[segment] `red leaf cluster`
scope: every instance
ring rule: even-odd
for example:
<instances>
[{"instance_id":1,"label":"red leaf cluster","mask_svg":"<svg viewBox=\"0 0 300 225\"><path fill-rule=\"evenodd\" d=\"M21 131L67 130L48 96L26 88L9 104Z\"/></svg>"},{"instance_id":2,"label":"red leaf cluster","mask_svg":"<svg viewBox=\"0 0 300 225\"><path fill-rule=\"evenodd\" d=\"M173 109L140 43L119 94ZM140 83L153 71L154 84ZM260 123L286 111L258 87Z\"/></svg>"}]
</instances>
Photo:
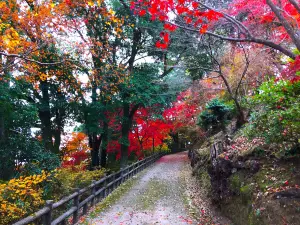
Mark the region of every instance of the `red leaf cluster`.
<instances>
[{"instance_id":1,"label":"red leaf cluster","mask_svg":"<svg viewBox=\"0 0 300 225\"><path fill-rule=\"evenodd\" d=\"M164 29L170 32L173 32L178 28L174 25L170 25L170 15L173 13L184 16L185 24L192 24L195 28L199 29L199 33L203 34L207 31L209 22L216 21L223 16L222 14L213 10L206 10L202 11L198 10L199 6L199 3L195 1L185 0L176 0L178 1L170 0L138 0L130 2L130 6L131 10L133 10L135 14L142 16L146 15L146 10L150 15L151 20L157 20L163 22L165 22ZM168 41L163 42L159 41L155 44L157 48L164 49L168 47ZM205 25L202 21L206 21Z\"/></svg>"},{"instance_id":2,"label":"red leaf cluster","mask_svg":"<svg viewBox=\"0 0 300 225\"><path fill-rule=\"evenodd\" d=\"M170 39L169 41L169 33L167 32L161 32L161 35L160 33L161 40L157 41L155 45L157 48L166 49L168 47Z\"/></svg>"}]
</instances>

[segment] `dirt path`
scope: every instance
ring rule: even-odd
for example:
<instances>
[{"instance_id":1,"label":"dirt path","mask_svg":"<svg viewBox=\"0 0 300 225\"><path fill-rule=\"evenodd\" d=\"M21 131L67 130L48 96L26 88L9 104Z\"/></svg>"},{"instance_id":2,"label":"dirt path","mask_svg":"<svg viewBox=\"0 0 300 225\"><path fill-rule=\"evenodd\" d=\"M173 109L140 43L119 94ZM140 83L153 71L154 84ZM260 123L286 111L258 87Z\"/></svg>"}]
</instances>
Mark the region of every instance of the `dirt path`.
<instances>
[{"instance_id":1,"label":"dirt path","mask_svg":"<svg viewBox=\"0 0 300 225\"><path fill-rule=\"evenodd\" d=\"M90 215L82 224L90 224L135 225L148 225L153 224L170 225L193 224L199 224L193 216L188 206L189 199L186 195L185 185L185 179L182 179L183 171L187 172L187 164L189 163L186 152L164 156L153 165L145 170L131 181L130 187L117 190L115 195L120 195L118 199L110 205L109 203L101 210L95 210ZM112 199L114 194L113 193L111 197Z\"/></svg>"}]
</instances>

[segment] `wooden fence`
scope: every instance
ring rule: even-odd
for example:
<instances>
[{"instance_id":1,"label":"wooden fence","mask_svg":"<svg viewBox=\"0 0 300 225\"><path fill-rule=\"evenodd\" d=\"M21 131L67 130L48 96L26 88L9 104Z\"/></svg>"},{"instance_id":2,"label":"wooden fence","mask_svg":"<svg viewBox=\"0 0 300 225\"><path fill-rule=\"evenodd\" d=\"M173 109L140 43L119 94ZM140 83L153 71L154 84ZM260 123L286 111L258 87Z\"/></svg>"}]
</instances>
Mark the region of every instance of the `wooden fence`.
<instances>
[{"instance_id":1,"label":"wooden fence","mask_svg":"<svg viewBox=\"0 0 300 225\"><path fill-rule=\"evenodd\" d=\"M50 200L46 200L46 206L32 215L25 218L13 224L16 225L38 224L49 225L53 225L60 224L65 225L69 223L68 220L72 216L72 224L76 224L79 220L79 218L87 213L89 208L93 207L97 203L103 199L121 184L156 161L158 159L161 157L161 154L155 154L135 163L115 173L109 175L97 181L93 181L92 184L87 187L82 189L78 189L72 194L68 196L63 198L57 202ZM56 218L54 218L54 211L60 207L65 206L68 204L72 204L67 207L67 211L62 214Z\"/></svg>"}]
</instances>

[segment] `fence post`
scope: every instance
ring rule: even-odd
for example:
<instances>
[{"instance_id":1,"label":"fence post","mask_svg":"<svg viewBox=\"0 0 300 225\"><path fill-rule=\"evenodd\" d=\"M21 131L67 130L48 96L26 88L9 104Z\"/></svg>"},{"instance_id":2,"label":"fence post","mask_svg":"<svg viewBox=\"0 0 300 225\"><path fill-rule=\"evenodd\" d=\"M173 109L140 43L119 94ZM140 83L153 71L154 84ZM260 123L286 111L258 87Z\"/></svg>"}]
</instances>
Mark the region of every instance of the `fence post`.
<instances>
[{"instance_id":1,"label":"fence post","mask_svg":"<svg viewBox=\"0 0 300 225\"><path fill-rule=\"evenodd\" d=\"M52 200L47 200L46 203L46 207L50 208L48 209L50 210L46 213L48 214L45 214L44 219L44 223L42 224L47 225L51 225L52 219L52 208L54 201Z\"/></svg>"},{"instance_id":2,"label":"fence post","mask_svg":"<svg viewBox=\"0 0 300 225\"><path fill-rule=\"evenodd\" d=\"M138 164L137 162L133 168L133 176L137 175L136 174Z\"/></svg>"},{"instance_id":3,"label":"fence post","mask_svg":"<svg viewBox=\"0 0 300 225\"><path fill-rule=\"evenodd\" d=\"M83 214L84 216L87 212L88 210L88 203L87 203L83 205Z\"/></svg>"},{"instance_id":4,"label":"fence post","mask_svg":"<svg viewBox=\"0 0 300 225\"><path fill-rule=\"evenodd\" d=\"M96 181L94 180L92 180L92 185L93 185L92 189L91 194L94 195L94 196L91 201L91 206L94 206L95 204L96 201L97 203L96 190L96 183L95 185Z\"/></svg>"},{"instance_id":5,"label":"fence post","mask_svg":"<svg viewBox=\"0 0 300 225\"><path fill-rule=\"evenodd\" d=\"M77 207L76 211L73 213L73 224L76 224L78 222L79 218L79 196L80 198L79 194L79 190L81 189L77 188L75 190L77 193L77 195L75 196L73 201L74 207Z\"/></svg>"},{"instance_id":6,"label":"fence post","mask_svg":"<svg viewBox=\"0 0 300 225\"><path fill-rule=\"evenodd\" d=\"M124 181L124 169L121 169L120 174L121 179L120 180L120 186Z\"/></svg>"},{"instance_id":7,"label":"fence post","mask_svg":"<svg viewBox=\"0 0 300 225\"><path fill-rule=\"evenodd\" d=\"M129 172L130 170L129 166L127 166L126 172L127 176L126 174L126 180L128 180L130 176Z\"/></svg>"},{"instance_id":8,"label":"fence post","mask_svg":"<svg viewBox=\"0 0 300 225\"><path fill-rule=\"evenodd\" d=\"M108 182L107 175L103 185L104 189L103 194L104 192L103 197L104 198L108 195L107 192L108 194L107 188L107 184Z\"/></svg>"},{"instance_id":9,"label":"fence post","mask_svg":"<svg viewBox=\"0 0 300 225\"><path fill-rule=\"evenodd\" d=\"M114 182L112 186L112 191L115 190L116 186L116 183L118 182L115 181L117 176L116 177L116 173L114 173L113 178L113 182Z\"/></svg>"},{"instance_id":10,"label":"fence post","mask_svg":"<svg viewBox=\"0 0 300 225\"><path fill-rule=\"evenodd\" d=\"M117 185L120 186L122 184L122 173L120 170L118 177L119 178L120 178L121 178L121 179L119 179L118 183Z\"/></svg>"}]
</instances>

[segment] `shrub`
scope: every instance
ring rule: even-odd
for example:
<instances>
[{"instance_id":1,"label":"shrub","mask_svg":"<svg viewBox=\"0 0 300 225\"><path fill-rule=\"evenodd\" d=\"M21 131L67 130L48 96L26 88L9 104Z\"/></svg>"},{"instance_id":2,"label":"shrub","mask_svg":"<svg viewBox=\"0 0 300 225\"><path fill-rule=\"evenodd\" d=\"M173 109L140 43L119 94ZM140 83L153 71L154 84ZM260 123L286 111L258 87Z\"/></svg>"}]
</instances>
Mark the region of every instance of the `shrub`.
<instances>
[{"instance_id":1,"label":"shrub","mask_svg":"<svg viewBox=\"0 0 300 225\"><path fill-rule=\"evenodd\" d=\"M74 192L74 188L83 188L89 185L90 185L93 180L98 180L105 176L105 170L102 169L98 170L88 171L90 170L85 170L86 165L82 164L81 165L57 169L52 179L51 180L47 190L47 194L46 194L48 199L50 198L56 200L58 200L63 197L73 192Z\"/></svg>"},{"instance_id":2,"label":"shrub","mask_svg":"<svg viewBox=\"0 0 300 225\"><path fill-rule=\"evenodd\" d=\"M198 117L198 125L202 128L207 131L209 130L213 131L217 131L224 128L229 116L233 109L222 101L216 98L207 103L205 110L201 112L199 116Z\"/></svg>"},{"instance_id":3,"label":"shrub","mask_svg":"<svg viewBox=\"0 0 300 225\"><path fill-rule=\"evenodd\" d=\"M48 171L52 171L60 165L60 161L59 157L55 154L49 151L45 151L42 145L39 141L32 138L29 134L25 135L21 134L14 134L9 137L8 141L0 145L0 177L5 180L8 180L14 177L22 175L23 176L27 176L36 174L40 174L43 170Z\"/></svg>"},{"instance_id":4,"label":"shrub","mask_svg":"<svg viewBox=\"0 0 300 225\"><path fill-rule=\"evenodd\" d=\"M42 173L38 175L29 176L25 177L21 176L20 178L15 179L11 179L8 183L0 184L0 224L9 224L16 220L28 215L36 210L44 203L43 196L43 185L49 176L43 170Z\"/></svg>"},{"instance_id":5,"label":"shrub","mask_svg":"<svg viewBox=\"0 0 300 225\"><path fill-rule=\"evenodd\" d=\"M46 199L51 199L57 201L63 197L75 191L74 188L84 188L91 184L92 180L100 180L105 174L105 170L99 170L89 171L82 169L86 166L84 165L57 169L47 174L44 170L40 175L23 176L12 179L8 182L0 184L0 225L9 224L22 218L25 217L43 207Z\"/></svg>"},{"instance_id":6,"label":"shrub","mask_svg":"<svg viewBox=\"0 0 300 225\"><path fill-rule=\"evenodd\" d=\"M259 109L251 114L249 126L245 128L244 132L249 138L259 137L264 138L265 142L271 144L277 144L278 149L285 154L290 148L299 148L300 132L300 81L294 82L281 80L277 82L272 80L262 84L258 90L257 94L253 96L250 102L253 108L257 108Z\"/></svg>"}]
</instances>

